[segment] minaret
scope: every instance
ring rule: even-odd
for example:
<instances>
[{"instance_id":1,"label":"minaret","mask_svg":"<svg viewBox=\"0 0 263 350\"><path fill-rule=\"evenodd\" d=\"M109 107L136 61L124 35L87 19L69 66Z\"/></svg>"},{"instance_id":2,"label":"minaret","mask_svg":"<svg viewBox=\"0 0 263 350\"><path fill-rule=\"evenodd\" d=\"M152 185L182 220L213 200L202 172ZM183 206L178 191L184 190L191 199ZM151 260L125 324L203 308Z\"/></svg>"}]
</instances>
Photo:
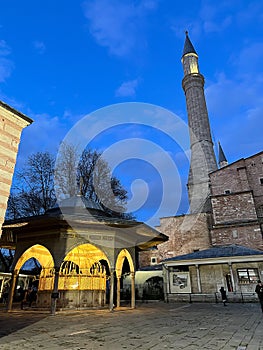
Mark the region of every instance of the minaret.
<instances>
[{"instance_id":1,"label":"minaret","mask_svg":"<svg viewBox=\"0 0 263 350\"><path fill-rule=\"evenodd\" d=\"M228 163L228 162L226 158L222 148L220 142L218 142L218 153L219 151L218 156L219 161L218 164L219 162L219 167L221 168L229 164Z\"/></svg>"},{"instance_id":2,"label":"minaret","mask_svg":"<svg viewBox=\"0 0 263 350\"><path fill-rule=\"evenodd\" d=\"M207 109L204 92L204 77L199 73L198 56L188 36L188 32L186 32L186 37L183 51L182 60L184 75L182 83L183 89L185 93L187 109L190 138L191 160L188 181L188 194L190 205L190 213L206 212L210 212L210 188L209 173L217 169L217 165L215 156L213 146Z\"/></svg>"}]
</instances>

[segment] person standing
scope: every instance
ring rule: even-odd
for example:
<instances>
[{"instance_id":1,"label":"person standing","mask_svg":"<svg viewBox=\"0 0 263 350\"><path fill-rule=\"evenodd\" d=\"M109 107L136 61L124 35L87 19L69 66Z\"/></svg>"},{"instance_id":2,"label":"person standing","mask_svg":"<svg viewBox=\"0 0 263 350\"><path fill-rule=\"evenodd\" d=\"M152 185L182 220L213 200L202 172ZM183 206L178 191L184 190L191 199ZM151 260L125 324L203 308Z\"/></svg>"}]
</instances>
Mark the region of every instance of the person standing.
<instances>
[{"instance_id":1,"label":"person standing","mask_svg":"<svg viewBox=\"0 0 263 350\"><path fill-rule=\"evenodd\" d=\"M227 300L226 289L225 291L224 287L221 287L219 291L220 291L222 300L224 306L228 306L226 304Z\"/></svg>"},{"instance_id":2,"label":"person standing","mask_svg":"<svg viewBox=\"0 0 263 350\"><path fill-rule=\"evenodd\" d=\"M258 280L258 284L256 285L255 292L257 293L259 301L261 305L261 309L263 313L263 285L261 281L262 280Z\"/></svg>"}]
</instances>

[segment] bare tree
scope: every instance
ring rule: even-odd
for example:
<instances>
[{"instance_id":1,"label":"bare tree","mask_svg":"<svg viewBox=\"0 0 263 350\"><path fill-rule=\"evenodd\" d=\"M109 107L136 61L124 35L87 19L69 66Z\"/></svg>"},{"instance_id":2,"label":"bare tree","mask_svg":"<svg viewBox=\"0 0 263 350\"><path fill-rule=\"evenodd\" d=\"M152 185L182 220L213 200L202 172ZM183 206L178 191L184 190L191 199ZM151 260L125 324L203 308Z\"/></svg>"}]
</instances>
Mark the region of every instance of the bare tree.
<instances>
[{"instance_id":1,"label":"bare tree","mask_svg":"<svg viewBox=\"0 0 263 350\"><path fill-rule=\"evenodd\" d=\"M111 175L111 170L107 162L101 157L101 153L95 150L85 149L80 156L75 146L66 144L62 144L60 148L60 152L56 162L56 168L55 173L56 181L56 191L59 197L70 197L80 193L85 197L92 200L97 203L101 204L105 211L112 214L129 218L132 216L124 213L126 208L127 192L123 187L118 179Z\"/></svg>"},{"instance_id":2,"label":"bare tree","mask_svg":"<svg viewBox=\"0 0 263 350\"><path fill-rule=\"evenodd\" d=\"M55 175L55 188L58 199L62 199L66 196L71 197L75 196L79 192L77 181L76 181L78 162L79 157L77 149L74 145L70 145L64 142L60 146L60 151L56 160Z\"/></svg>"},{"instance_id":3,"label":"bare tree","mask_svg":"<svg viewBox=\"0 0 263 350\"><path fill-rule=\"evenodd\" d=\"M11 265L13 261L14 255L14 250L2 248L0 248L0 271L7 272L11 271L10 270Z\"/></svg>"},{"instance_id":4,"label":"bare tree","mask_svg":"<svg viewBox=\"0 0 263 350\"><path fill-rule=\"evenodd\" d=\"M111 174L111 170L107 162L102 158L100 153L92 151L88 149L82 153L78 167L78 183L82 178L81 191L85 196L101 204L105 211L113 214L122 216L126 209L127 191L123 187L118 179Z\"/></svg>"},{"instance_id":5,"label":"bare tree","mask_svg":"<svg viewBox=\"0 0 263 350\"><path fill-rule=\"evenodd\" d=\"M18 171L14 180L14 185L11 196L9 198L6 219L15 219L19 217L23 217L42 214L52 207L53 207L56 202L54 187L53 177L55 158L48 152L38 152L35 154L31 155L28 159L25 167L20 171Z\"/></svg>"},{"instance_id":6,"label":"bare tree","mask_svg":"<svg viewBox=\"0 0 263 350\"><path fill-rule=\"evenodd\" d=\"M131 215L124 214L126 206L127 192L116 177L112 176L108 163L102 159L101 154L95 150L85 149L79 157L76 147L64 143L61 145L59 155L57 158L55 168L55 157L47 152L38 152L30 156L23 170L18 172L14 180L14 185L9 199L6 219L13 219L35 215L39 215L44 213L55 205L57 198L61 199L74 196L80 193L85 197L101 204L104 210L110 214L131 219Z\"/></svg>"}]
</instances>

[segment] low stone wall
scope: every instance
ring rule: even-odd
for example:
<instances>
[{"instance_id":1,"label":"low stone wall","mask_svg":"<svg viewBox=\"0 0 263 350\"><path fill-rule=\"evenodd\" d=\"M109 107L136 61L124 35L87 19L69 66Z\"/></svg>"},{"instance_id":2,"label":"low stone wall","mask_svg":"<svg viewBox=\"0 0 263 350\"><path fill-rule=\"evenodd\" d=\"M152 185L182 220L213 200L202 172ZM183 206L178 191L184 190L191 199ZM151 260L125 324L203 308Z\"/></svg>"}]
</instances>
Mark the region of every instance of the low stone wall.
<instances>
[{"instance_id":1,"label":"low stone wall","mask_svg":"<svg viewBox=\"0 0 263 350\"><path fill-rule=\"evenodd\" d=\"M91 307L103 307L106 302L106 296L105 291L101 290L76 290L68 291L64 290L59 292L59 297L57 300L57 310L64 309L69 309ZM37 295L37 299L36 306L39 308L51 308L51 291L39 291Z\"/></svg>"},{"instance_id":2,"label":"low stone wall","mask_svg":"<svg viewBox=\"0 0 263 350\"><path fill-rule=\"evenodd\" d=\"M220 293L215 292L215 293L204 294L200 293L201 294L185 293L178 293L168 294L165 298L167 302L190 302L188 303L197 302L207 302L218 303L222 302L221 296ZM227 294L227 298L229 303L234 302L244 303L245 302L257 302L258 300L256 293L250 293L230 292Z\"/></svg>"}]
</instances>

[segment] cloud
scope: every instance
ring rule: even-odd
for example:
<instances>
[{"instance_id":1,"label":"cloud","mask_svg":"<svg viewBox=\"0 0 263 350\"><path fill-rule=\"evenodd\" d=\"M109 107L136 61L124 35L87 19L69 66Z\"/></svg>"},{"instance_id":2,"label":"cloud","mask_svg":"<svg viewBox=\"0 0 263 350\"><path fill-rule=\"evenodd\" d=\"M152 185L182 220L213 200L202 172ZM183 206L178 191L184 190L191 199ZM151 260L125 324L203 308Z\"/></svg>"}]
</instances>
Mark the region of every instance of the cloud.
<instances>
[{"instance_id":1,"label":"cloud","mask_svg":"<svg viewBox=\"0 0 263 350\"><path fill-rule=\"evenodd\" d=\"M203 1L202 5L200 9L199 15L202 21L203 25L203 29L205 33L218 32L220 32L230 26L232 22L232 14L227 12L230 11L231 6L232 5L227 2L218 2L216 7L213 0L213 2L209 1Z\"/></svg>"},{"instance_id":2,"label":"cloud","mask_svg":"<svg viewBox=\"0 0 263 350\"><path fill-rule=\"evenodd\" d=\"M0 40L0 82L4 82L10 76L14 66L13 62L9 59L6 57L11 53L11 49L8 46L6 42L4 40Z\"/></svg>"},{"instance_id":3,"label":"cloud","mask_svg":"<svg viewBox=\"0 0 263 350\"><path fill-rule=\"evenodd\" d=\"M200 7L196 11L193 17L191 13L193 12L189 11L182 16L175 16L172 23L171 28L175 35L181 40L183 35L182 30L188 30L190 33L191 39L195 42L203 38L203 34L214 33L220 33L228 28L233 24L234 19L233 8L236 6L229 2L218 2L216 7L213 0L202 0Z\"/></svg>"},{"instance_id":4,"label":"cloud","mask_svg":"<svg viewBox=\"0 0 263 350\"><path fill-rule=\"evenodd\" d=\"M225 151L231 155L231 161L236 161L236 154L240 154L245 157L262 150L262 133L263 123L262 119L263 111L263 100L261 92L263 79L263 74L260 69L263 56L263 47L262 43L253 42L255 43L246 44L244 48L239 51L237 56L231 59L230 65L232 77L227 79L224 72L216 75L216 80L207 87L206 94L209 113L213 118L211 123L220 139L224 145Z\"/></svg>"},{"instance_id":5,"label":"cloud","mask_svg":"<svg viewBox=\"0 0 263 350\"><path fill-rule=\"evenodd\" d=\"M44 54L46 50L46 48L45 44L41 41L34 41L33 43L34 47L39 54Z\"/></svg>"},{"instance_id":6,"label":"cloud","mask_svg":"<svg viewBox=\"0 0 263 350\"><path fill-rule=\"evenodd\" d=\"M122 0L92 0L90 1L86 1L83 6L85 17L88 19L90 32L98 44L109 49L110 54L118 56L125 56L131 53L134 48L140 45L144 40L143 28L148 13L149 13L156 9L158 1L156 0L141 0L135 3L130 1Z\"/></svg>"},{"instance_id":7,"label":"cloud","mask_svg":"<svg viewBox=\"0 0 263 350\"><path fill-rule=\"evenodd\" d=\"M117 97L134 97L136 94L136 89L138 85L139 81L139 79L135 79L133 80L127 81L122 83L120 87L116 90L115 95Z\"/></svg>"},{"instance_id":8,"label":"cloud","mask_svg":"<svg viewBox=\"0 0 263 350\"><path fill-rule=\"evenodd\" d=\"M237 22L239 26L245 28L243 27L251 24L251 25L255 26L255 24L259 24L261 28L263 17L263 3L260 1L256 0L254 1L247 1L244 6L241 10L237 12L236 17Z\"/></svg>"},{"instance_id":9,"label":"cloud","mask_svg":"<svg viewBox=\"0 0 263 350\"><path fill-rule=\"evenodd\" d=\"M262 72L263 49L263 42L253 42L251 43L246 43L243 49L239 51L237 55L232 59L232 64L235 66L240 77L246 76L246 78L251 80L251 84L252 83L259 79L261 80L260 83L262 83L262 79L263 73L260 74L259 72Z\"/></svg>"}]
</instances>

